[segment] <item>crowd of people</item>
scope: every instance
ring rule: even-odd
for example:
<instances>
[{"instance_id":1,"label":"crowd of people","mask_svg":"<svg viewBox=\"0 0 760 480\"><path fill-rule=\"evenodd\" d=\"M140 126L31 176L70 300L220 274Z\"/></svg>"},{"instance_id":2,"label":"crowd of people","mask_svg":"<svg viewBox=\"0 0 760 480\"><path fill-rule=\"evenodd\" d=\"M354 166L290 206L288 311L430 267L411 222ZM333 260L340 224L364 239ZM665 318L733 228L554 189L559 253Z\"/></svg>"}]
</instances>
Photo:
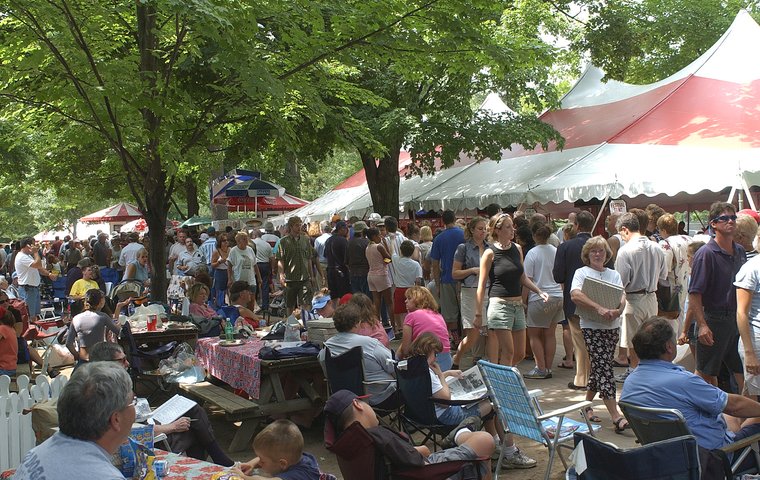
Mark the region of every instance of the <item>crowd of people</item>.
<instances>
[{"instance_id":1,"label":"crowd of people","mask_svg":"<svg viewBox=\"0 0 760 480\"><path fill-rule=\"evenodd\" d=\"M338 334L324 342L333 357L360 345L370 397L365 401L344 397L335 411L335 425L343 425L347 414L374 429L374 409L394 409L403 401L396 390L392 361L419 354L428 359L434 397L447 397L445 377L462 374L459 366L466 354L511 367L530 357L535 365L523 373L525 379L551 379L556 351L556 326L561 324L564 356L556 367L575 370L568 389L585 391L587 401L600 397L618 434L629 427L617 404L617 383L624 383L623 396L667 406L667 401L653 393L651 375L660 360L672 361L677 343L688 344L696 360L695 375L679 370L678 376L714 395L712 409L702 413L698 404L691 404L694 415L755 412L755 404L739 400L741 408L716 407L725 397L718 388L755 397L760 393L760 262L755 255L760 215L751 210L737 213L730 203L713 203L705 231L690 237L683 224L657 205L609 215L594 237L597 218L588 211L575 211L564 225L553 225L543 214L505 213L497 206L489 206L486 216L460 220L450 211L443 212L439 229L429 222L409 222L403 229L396 218L371 214L366 220L338 218L308 225L295 215L277 232L270 223L249 232L216 232L213 227L199 233L180 230L169 246L168 271L177 276L196 278L187 293L193 315L213 315L219 306L230 304L252 320L270 305L272 296L282 295L286 312L299 312L300 318L332 317ZM71 285L69 296L85 296L88 317L79 319L78 325L92 325L79 334L80 356L86 356L92 335L103 336L99 300L91 295L98 290L97 268L122 268L125 278L150 283L149 245L130 235L126 246L118 247L122 238L101 234L87 242L67 241L40 247L33 239L20 240L3 266L14 282L1 285L3 293L25 299L31 316L39 312L39 282L63 273L79 276ZM480 429L471 418L483 419L494 444L503 442L505 468L530 468L537 463L519 450L511 436L490 419L491 404L484 402L469 408L436 408L440 422ZM596 283L615 293L613 302L604 304L592 291ZM591 422L601 422L591 406L584 411ZM389 341L400 339L398 348L391 352ZM626 367L624 373L615 377L613 367ZM0 324L0 343L8 333ZM650 394L631 393L649 387ZM722 431L730 438L730 423Z\"/></svg>"}]
</instances>

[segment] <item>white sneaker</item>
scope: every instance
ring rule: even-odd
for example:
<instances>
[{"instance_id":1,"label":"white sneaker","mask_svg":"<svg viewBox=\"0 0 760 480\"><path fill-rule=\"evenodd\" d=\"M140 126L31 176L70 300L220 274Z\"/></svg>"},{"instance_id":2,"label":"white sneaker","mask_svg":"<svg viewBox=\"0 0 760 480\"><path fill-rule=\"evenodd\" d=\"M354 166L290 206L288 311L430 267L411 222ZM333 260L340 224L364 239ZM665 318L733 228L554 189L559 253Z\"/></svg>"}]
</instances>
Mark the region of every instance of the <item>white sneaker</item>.
<instances>
[{"instance_id":1,"label":"white sneaker","mask_svg":"<svg viewBox=\"0 0 760 480\"><path fill-rule=\"evenodd\" d=\"M506 455L502 461L501 467L505 469L523 469L532 468L537 465L537 461L527 456L521 452L518 448L514 453Z\"/></svg>"}]
</instances>

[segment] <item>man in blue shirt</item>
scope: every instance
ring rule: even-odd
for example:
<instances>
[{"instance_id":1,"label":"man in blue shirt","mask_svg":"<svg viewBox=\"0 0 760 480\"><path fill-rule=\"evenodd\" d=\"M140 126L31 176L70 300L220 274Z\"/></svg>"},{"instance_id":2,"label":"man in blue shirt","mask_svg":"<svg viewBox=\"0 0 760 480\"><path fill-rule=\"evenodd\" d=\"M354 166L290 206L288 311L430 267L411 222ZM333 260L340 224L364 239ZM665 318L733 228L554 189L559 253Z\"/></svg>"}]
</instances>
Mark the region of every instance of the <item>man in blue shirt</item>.
<instances>
[{"instance_id":1,"label":"man in blue shirt","mask_svg":"<svg viewBox=\"0 0 760 480\"><path fill-rule=\"evenodd\" d=\"M442 219L446 229L435 237L430 252L432 276L435 283L442 314L450 332L458 332L459 305L456 285L457 281L453 279L452 275L454 255L458 246L464 242L464 231L455 225L456 218L454 212L450 210L443 211ZM458 341L458 333L453 337Z\"/></svg>"},{"instance_id":2,"label":"man in blue shirt","mask_svg":"<svg viewBox=\"0 0 760 480\"><path fill-rule=\"evenodd\" d=\"M669 321L658 316L644 321L632 340L635 351L640 359L639 367L632 371L624 384L620 400L643 407L670 408L678 409L683 415L689 428L696 438L700 446L707 449L716 449L760 432L760 403L744 396L726 393L672 362L676 355L676 337ZM726 420L734 420L746 418L737 431L730 431Z\"/></svg>"}]
</instances>

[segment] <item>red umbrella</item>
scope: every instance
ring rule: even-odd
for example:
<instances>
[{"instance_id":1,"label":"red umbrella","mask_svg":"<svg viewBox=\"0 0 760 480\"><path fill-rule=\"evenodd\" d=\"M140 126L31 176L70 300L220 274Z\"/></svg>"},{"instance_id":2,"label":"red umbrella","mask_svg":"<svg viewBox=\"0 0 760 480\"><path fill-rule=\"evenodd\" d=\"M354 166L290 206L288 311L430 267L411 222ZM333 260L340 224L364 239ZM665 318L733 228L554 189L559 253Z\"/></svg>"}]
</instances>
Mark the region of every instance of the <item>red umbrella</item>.
<instances>
[{"instance_id":1,"label":"red umbrella","mask_svg":"<svg viewBox=\"0 0 760 480\"><path fill-rule=\"evenodd\" d=\"M134 206L126 202L122 202L118 204L98 211L81 218L78 220L84 223L101 223L125 221L129 221L138 219L142 217L142 213Z\"/></svg>"}]
</instances>

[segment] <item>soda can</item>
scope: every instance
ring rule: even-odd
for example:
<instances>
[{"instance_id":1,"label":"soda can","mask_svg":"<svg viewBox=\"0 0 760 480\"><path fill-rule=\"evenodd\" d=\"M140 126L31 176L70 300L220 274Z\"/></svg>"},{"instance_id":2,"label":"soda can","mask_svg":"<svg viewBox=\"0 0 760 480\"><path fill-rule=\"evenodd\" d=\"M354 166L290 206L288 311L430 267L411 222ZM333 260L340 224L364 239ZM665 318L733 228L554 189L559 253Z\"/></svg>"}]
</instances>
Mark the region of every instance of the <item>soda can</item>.
<instances>
[{"instance_id":1,"label":"soda can","mask_svg":"<svg viewBox=\"0 0 760 480\"><path fill-rule=\"evenodd\" d=\"M169 470L169 466L166 460L156 460L153 464L155 473L158 477L162 477L168 474Z\"/></svg>"},{"instance_id":2,"label":"soda can","mask_svg":"<svg viewBox=\"0 0 760 480\"><path fill-rule=\"evenodd\" d=\"M259 327L262 328L266 327L267 325L267 321L264 319L260 319L259 322Z\"/></svg>"}]
</instances>

